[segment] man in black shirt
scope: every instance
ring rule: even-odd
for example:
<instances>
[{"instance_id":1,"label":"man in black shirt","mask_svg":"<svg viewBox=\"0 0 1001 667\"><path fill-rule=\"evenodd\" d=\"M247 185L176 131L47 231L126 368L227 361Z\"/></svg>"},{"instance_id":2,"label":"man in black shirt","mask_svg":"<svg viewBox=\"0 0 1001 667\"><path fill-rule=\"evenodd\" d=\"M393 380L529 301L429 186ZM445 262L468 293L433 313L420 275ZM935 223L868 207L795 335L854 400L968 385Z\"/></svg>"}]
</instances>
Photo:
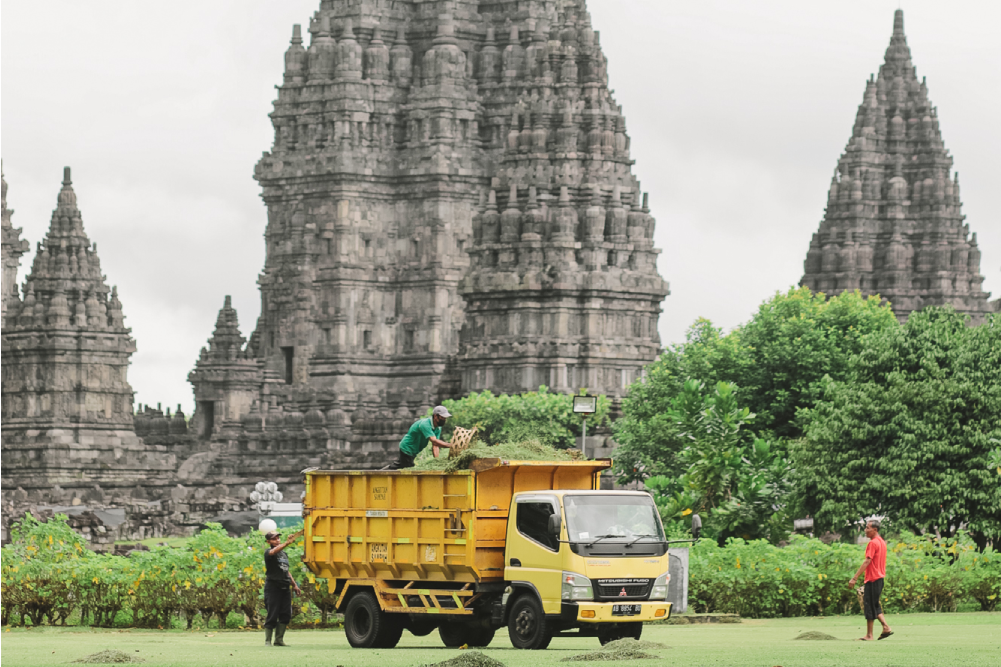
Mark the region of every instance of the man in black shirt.
<instances>
[{"instance_id":1,"label":"man in black shirt","mask_svg":"<svg viewBox=\"0 0 1001 667\"><path fill-rule=\"evenodd\" d=\"M271 646L272 635L274 631L274 646L286 646L283 640L287 626L291 619L292 613L291 606L292 602L290 586L298 597L301 591L290 573L288 556L284 551L303 531L296 532L282 544L280 532L271 531L264 536L269 547L264 554L266 577L264 592L264 597L267 614L264 626L266 633L266 645Z\"/></svg>"}]
</instances>

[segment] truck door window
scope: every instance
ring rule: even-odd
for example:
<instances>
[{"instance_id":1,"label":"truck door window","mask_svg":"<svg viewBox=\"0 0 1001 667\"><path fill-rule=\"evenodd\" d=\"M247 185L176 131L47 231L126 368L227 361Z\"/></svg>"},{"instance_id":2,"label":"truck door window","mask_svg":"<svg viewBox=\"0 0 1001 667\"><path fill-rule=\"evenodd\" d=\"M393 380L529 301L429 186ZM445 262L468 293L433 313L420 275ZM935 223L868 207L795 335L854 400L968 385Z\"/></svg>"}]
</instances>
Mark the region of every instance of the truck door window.
<instances>
[{"instance_id":1,"label":"truck door window","mask_svg":"<svg viewBox=\"0 0 1001 667\"><path fill-rule=\"evenodd\" d=\"M557 512L555 506L548 501L517 502L516 528L521 534L530 539L553 551L558 551L559 547L558 539L550 534L548 529L549 517Z\"/></svg>"}]
</instances>

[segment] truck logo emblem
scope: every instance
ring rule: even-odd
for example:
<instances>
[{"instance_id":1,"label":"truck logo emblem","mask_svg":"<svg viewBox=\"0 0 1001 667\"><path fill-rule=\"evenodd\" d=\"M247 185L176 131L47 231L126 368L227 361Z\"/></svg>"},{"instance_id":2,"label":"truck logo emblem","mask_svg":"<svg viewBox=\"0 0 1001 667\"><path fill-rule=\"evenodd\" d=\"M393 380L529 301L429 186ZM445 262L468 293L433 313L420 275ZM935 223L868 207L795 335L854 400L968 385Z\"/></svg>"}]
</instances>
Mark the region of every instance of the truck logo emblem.
<instances>
[{"instance_id":1,"label":"truck logo emblem","mask_svg":"<svg viewBox=\"0 0 1001 667\"><path fill-rule=\"evenodd\" d=\"M619 594L620 597L626 597L627 595L626 589L623 587L621 590L621 592Z\"/></svg>"}]
</instances>

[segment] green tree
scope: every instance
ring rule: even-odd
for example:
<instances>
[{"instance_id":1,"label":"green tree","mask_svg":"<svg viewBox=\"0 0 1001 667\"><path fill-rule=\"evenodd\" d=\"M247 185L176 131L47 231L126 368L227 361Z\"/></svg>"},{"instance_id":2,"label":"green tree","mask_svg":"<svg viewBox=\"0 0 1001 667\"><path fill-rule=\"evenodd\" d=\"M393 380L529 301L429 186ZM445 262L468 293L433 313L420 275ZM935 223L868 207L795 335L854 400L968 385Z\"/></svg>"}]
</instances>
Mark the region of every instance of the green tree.
<instances>
[{"instance_id":1,"label":"green tree","mask_svg":"<svg viewBox=\"0 0 1001 667\"><path fill-rule=\"evenodd\" d=\"M449 420L442 434L447 437L457 427L469 428L478 427L480 439L491 445L520 440L529 437L534 438L545 444L564 449L574 447L582 429L582 418L572 412L572 395L550 392L546 386L540 386L539 391L508 395L495 395L489 391L473 392L461 399L443 401L445 406L453 416ZM597 412L588 418L588 429L607 424L611 404L606 396L598 396Z\"/></svg>"},{"instance_id":2,"label":"green tree","mask_svg":"<svg viewBox=\"0 0 1001 667\"><path fill-rule=\"evenodd\" d=\"M803 506L815 513L819 527L838 529L866 514L884 514L899 528L950 535L965 524L979 545L1001 538L1001 485L989 462L992 440L1001 436L1001 329L995 317L980 327L967 327L966 318L949 308L928 308L911 315L906 324L870 334L865 338L863 351L851 359L846 380L828 379L823 386L822 400L812 409L801 409L801 416L808 425L805 439L794 448L799 480L798 494Z\"/></svg>"},{"instance_id":3,"label":"green tree","mask_svg":"<svg viewBox=\"0 0 1001 667\"><path fill-rule=\"evenodd\" d=\"M732 535L748 538L764 537L776 541L788 535L784 506L790 490L788 461L775 452L768 441L755 437L742 427L753 422L754 414L738 405L735 385L719 381L710 393L701 382L687 380L666 414L673 421L678 434L685 443L677 458L687 472L679 477L657 476L646 480L664 519L674 523L697 510L707 517L707 534L718 538L721 542Z\"/></svg>"},{"instance_id":4,"label":"green tree","mask_svg":"<svg viewBox=\"0 0 1001 667\"><path fill-rule=\"evenodd\" d=\"M740 402L757 416L746 428L772 443L777 453L786 451L788 441L802 436L802 428L795 418L798 408L811 406L820 395L821 381L826 375L840 381L846 376L849 358L860 351L865 334L899 327L891 310L876 297L863 297L857 292L846 292L830 298L805 288L794 288L763 303L750 321L725 334L705 319L698 319L687 332L685 343L667 348L647 369L646 376L631 386L622 406L622 417L612 426L618 443L616 471L620 482L625 483L657 475L679 475L684 471L677 457L684 445L667 413L686 379L694 379L712 386L721 381L738 385Z\"/></svg>"}]
</instances>

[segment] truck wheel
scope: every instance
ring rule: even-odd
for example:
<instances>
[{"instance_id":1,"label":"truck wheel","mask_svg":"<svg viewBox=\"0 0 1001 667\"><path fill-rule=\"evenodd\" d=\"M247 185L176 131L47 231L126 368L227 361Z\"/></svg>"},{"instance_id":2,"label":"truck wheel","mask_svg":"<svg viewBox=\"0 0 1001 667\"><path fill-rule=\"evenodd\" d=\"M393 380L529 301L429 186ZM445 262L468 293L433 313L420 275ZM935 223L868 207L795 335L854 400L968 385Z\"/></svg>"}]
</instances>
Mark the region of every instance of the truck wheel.
<instances>
[{"instance_id":1,"label":"truck wheel","mask_svg":"<svg viewBox=\"0 0 1001 667\"><path fill-rule=\"evenodd\" d=\"M392 648L397 644L402 634L402 624L401 619L392 618L382 611L374 594L368 590L354 594L349 601L345 611L345 633L350 645L355 648Z\"/></svg>"},{"instance_id":2,"label":"truck wheel","mask_svg":"<svg viewBox=\"0 0 1001 667\"><path fill-rule=\"evenodd\" d=\"M421 637L426 636L435 630L439 626L436 622L421 618L415 619L411 617L407 625L407 629L415 636Z\"/></svg>"},{"instance_id":3,"label":"truck wheel","mask_svg":"<svg viewBox=\"0 0 1001 667\"><path fill-rule=\"evenodd\" d=\"M531 594L519 596L511 606L509 617L509 637L515 648L537 650L547 648L552 638L552 631L549 627L541 603Z\"/></svg>"},{"instance_id":4,"label":"truck wheel","mask_svg":"<svg viewBox=\"0 0 1001 667\"><path fill-rule=\"evenodd\" d=\"M471 647L485 647L489 645L493 639L496 631L492 628L477 628L475 629L471 629L467 637L466 643Z\"/></svg>"},{"instance_id":5,"label":"truck wheel","mask_svg":"<svg viewBox=\"0 0 1001 667\"><path fill-rule=\"evenodd\" d=\"M439 634L441 639L446 647L455 648L467 643L468 629L464 624L448 622L443 622L439 627Z\"/></svg>"},{"instance_id":6,"label":"truck wheel","mask_svg":"<svg viewBox=\"0 0 1001 667\"><path fill-rule=\"evenodd\" d=\"M609 627L603 627L599 629L598 634L599 641L602 646L619 639L628 638L639 640L641 636L643 628L643 622L614 624Z\"/></svg>"}]
</instances>

